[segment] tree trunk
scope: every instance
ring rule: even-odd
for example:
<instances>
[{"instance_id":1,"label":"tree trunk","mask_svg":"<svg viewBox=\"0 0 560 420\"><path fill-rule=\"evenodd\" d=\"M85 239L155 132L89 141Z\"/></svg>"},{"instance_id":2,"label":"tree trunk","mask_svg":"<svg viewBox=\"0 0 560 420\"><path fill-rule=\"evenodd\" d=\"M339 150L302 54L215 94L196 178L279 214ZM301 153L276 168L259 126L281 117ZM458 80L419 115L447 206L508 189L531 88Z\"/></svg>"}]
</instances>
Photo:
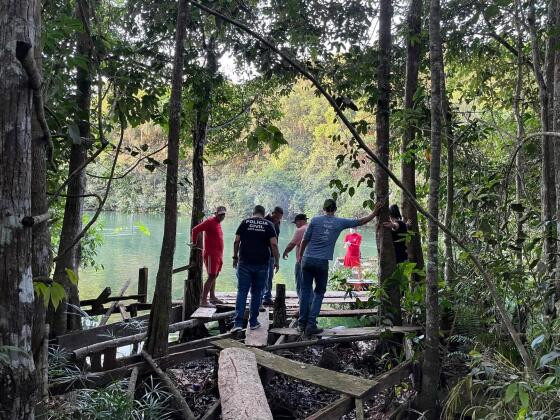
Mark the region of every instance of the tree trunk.
<instances>
[{"instance_id":1,"label":"tree trunk","mask_svg":"<svg viewBox=\"0 0 560 420\"><path fill-rule=\"evenodd\" d=\"M553 74L554 86L554 90L555 94L552 102L553 118L554 131L560 131L560 52L557 47L554 50L554 70ZM553 148L555 161L555 165L556 209L556 232L560 232L560 143L557 138L553 143ZM556 258L555 286L555 302L560 300L560 258ZM560 14L560 5L558 4L558 0L554 0L551 2L555 3L554 8L556 11L556 21L558 21L558 14ZM517 157L519 158L519 153Z\"/></svg>"},{"instance_id":2,"label":"tree trunk","mask_svg":"<svg viewBox=\"0 0 560 420\"><path fill-rule=\"evenodd\" d=\"M523 79L524 57L521 52L523 49L523 34L520 19L520 13L518 5L516 1L515 18L516 29L518 33L517 40L517 50L520 52L517 57L517 75L515 89L515 94L513 104L514 116L516 123L516 146L518 149L515 164L516 169L515 180L516 202L521 202L523 195L523 181L524 163L523 150L521 145L525 136L525 131L523 117L523 100L522 95ZM516 243L520 245L523 235L523 224L521 221L523 215L516 211ZM521 249L517 253L518 262L521 266L523 253ZM560 169L560 165L556 165L556 170ZM554 151L556 156L556 143L555 144ZM560 88L555 90L560 93ZM559 162L557 156L555 162Z\"/></svg>"},{"instance_id":3,"label":"tree trunk","mask_svg":"<svg viewBox=\"0 0 560 420\"><path fill-rule=\"evenodd\" d=\"M53 280L63 285L66 293L65 297L56 310L50 322L52 335L57 336L76 329L81 329L81 317L74 308L79 306L79 296L78 285L71 283L66 270L70 269L78 276L80 261L80 242L71 248L72 243L82 230L83 203L86 185L86 175L84 168L70 180L67 187L65 207L58 251L58 260L56 264ZM68 174L72 173L87 161L87 150L86 143L89 142L91 133L90 124L92 73L92 50L91 41L85 29L77 35L77 55L87 63L87 67L81 66L76 66L76 104L77 110L76 121L81 141L72 144L70 154ZM78 2L76 9L76 14L82 22L89 22L90 18L89 2L84 1L81 8Z\"/></svg>"},{"instance_id":4,"label":"tree trunk","mask_svg":"<svg viewBox=\"0 0 560 420\"><path fill-rule=\"evenodd\" d=\"M451 230L454 207L454 152L455 148L454 141L451 109L446 90L445 76L442 72L441 79L442 113L445 130L447 149L447 159L446 200L445 218L444 223L447 228ZM453 244L451 237L445 234L444 241L444 279L447 285L453 284L454 276L454 267Z\"/></svg>"},{"instance_id":5,"label":"tree trunk","mask_svg":"<svg viewBox=\"0 0 560 420\"><path fill-rule=\"evenodd\" d=\"M422 0L411 0L407 17L408 30L407 47L406 78L404 101L405 112L412 113L415 107L414 96L418 86L418 78L421 48L419 39L421 31L422 5ZM402 144L402 154L408 157L403 159L401 164L402 174L402 184L416 196L415 157L417 148L414 144L416 129L412 121L407 119ZM410 220L411 224L410 231L414 234L410 239L407 250L409 261L416 263L417 268L422 269L424 265L424 261L419 230L418 217L416 208L407 196L403 193L402 204L402 214L405 221ZM418 282L421 278L415 274L413 279Z\"/></svg>"},{"instance_id":6,"label":"tree trunk","mask_svg":"<svg viewBox=\"0 0 560 420\"><path fill-rule=\"evenodd\" d=\"M553 97L553 71L554 61L553 56L556 45L557 36L553 36L556 10L556 0L550 0L548 10L548 33L550 34L547 45L547 57L544 74L542 69L535 23L535 8L534 1L531 1L527 20L531 37L534 71L539 90L541 129L546 132L552 128L549 102ZM544 226L544 235L545 239L543 254L550 273L554 269L556 259L555 254L556 247L553 219L553 210L556 205L554 178L555 176L553 156L553 139L549 136L543 136L541 149L542 167L541 192L542 218Z\"/></svg>"},{"instance_id":7,"label":"tree trunk","mask_svg":"<svg viewBox=\"0 0 560 420\"><path fill-rule=\"evenodd\" d=\"M210 113L210 102L213 80L217 71L217 61L214 49L214 41L212 36L205 48L207 56L206 70L208 74L201 87L202 91L201 99L195 105L196 109L195 122L192 135L193 143L192 176L193 195L191 221L191 230L202 221L204 214L205 187L204 182L204 163L203 159ZM192 248L190 252L188 276L185 285L184 298L183 319L187 319L199 306L203 286L202 247L202 234L196 247ZM205 334L204 326L200 326L198 331L185 331L186 335L200 336Z\"/></svg>"},{"instance_id":8,"label":"tree trunk","mask_svg":"<svg viewBox=\"0 0 560 420\"><path fill-rule=\"evenodd\" d=\"M390 109L390 80L391 36L392 0L381 0L379 6L379 53L378 76L378 88L379 94L377 103L376 124L376 143L378 156L384 163L388 165L389 155L389 145L390 127L389 123ZM379 260L379 278L382 286L396 269L396 260L391 229L384 227L383 222L389 221L388 210L389 187L387 173L380 167L376 165L375 174L375 191L378 200L383 199L387 200L379 212L377 236L377 241ZM386 289L389 297L389 302L384 304L383 310L384 316L390 317L395 325L402 325L400 305L400 289L391 286Z\"/></svg>"},{"instance_id":9,"label":"tree trunk","mask_svg":"<svg viewBox=\"0 0 560 420\"><path fill-rule=\"evenodd\" d=\"M22 218L31 215L32 141L32 92L27 75L20 61L34 45L41 27L35 20L36 6L35 1L6 0L0 4L0 98L0 292L0 348L6 346L17 347L17 351L5 349L10 359L9 365L0 362L0 412L3 419L30 419L34 417L36 394L35 367L32 355L32 331L34 300L32 273L32 229L24 227L21 223Z\"/></svg>"},{"instance_id":10,"label":"tree trunk","mask_svg":"<svg viewBox=\"0 0 560 420\"><path fill-rule=\"evenodd\" d=\"M428 224L428 251L426 285L426 339L422 369L422 385L418 400L418 404L421 411L425 412L428 419L437 419L437 394L440 372L439 341L438 274L438 225L430 220ZM431 155L429 189L429 211L437 220L439 211L440 164L442 125L442 89L443 66L442 47L440 29L440 0L430 0L429 34L431 77Z\"/></svg>"},{"instance_id":11,"label":"tree trunk","mask_svg":"<svg viewBox=\"0 0 560 420\"><path fill-rule=\"evenodd\" d=\"M179 0L175 49L169 115L169 123L165 209L164 232L154 295L150 315L146 346L146 351L155 358L167 354L168 348L168 330L171 305L172 273L176 239L177 219L177 193L180 131L184 46L189 9L187 0Z\"/></svg>"},{"instance_id":12,"label":"tree trunk","mask_svg":"<svg viewBox=\"0 0 560 420\"><path fill-rule=\"evenodd\" d=\"M34 110L31 124L32 152L31 207L32 216L48 213L47 182L47 163L48 159L47 144L44 133L38 118L37 102L34 100ZM32 340L32 348L36 372L36 379L37 389L41 390L48 380L44 375L46 371L44 364L44 348L46 307L42 296L35 296L33 315ZM32 235L32 274L34 278L41 277L45 278L49 277L51 270L51 238L48 223L40 223L33 226ZM42 76L42 60L41 56L42 46L39 30L35 38L34 58L38 69ZM36 3L35 17L36 25L41 27L41 19L40 2ZM38 404L37 409L37 416L45 415L43 404Z\"/></svg>"}]
</instances>

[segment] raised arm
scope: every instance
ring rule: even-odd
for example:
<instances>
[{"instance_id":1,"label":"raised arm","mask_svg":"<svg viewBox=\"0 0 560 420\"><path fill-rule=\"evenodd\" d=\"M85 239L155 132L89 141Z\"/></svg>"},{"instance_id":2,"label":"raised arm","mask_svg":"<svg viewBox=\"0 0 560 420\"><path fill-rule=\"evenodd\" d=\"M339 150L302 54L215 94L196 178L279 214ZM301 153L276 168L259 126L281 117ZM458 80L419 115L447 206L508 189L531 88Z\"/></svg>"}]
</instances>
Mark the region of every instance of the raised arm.
<instances>
[{"instance_id":1,"label":"raised arm","mask_svg":"<svg viewBox=\"0 0 560 420\"><path fill-rule=\"evenodd\" d=\"M379 212L382 207L385 203L385 200L381 200L376 203L374 208L372 212L369 215L362 218L358 219L358 225L360 226L364 225L368 223L372 220L379 215Z\"/></svg>"},{"instance_id":2,"label":"raised arm","mask_svg":"<svg viewBox=\"0 0 560 420\"><path fill-rule=\"evenodd\" d=\"M192 230L192 243L195 244L197 243L198 235L202 232L206 231L207 230L208 222L209 219L207 219L195 226Z\"/></svg>"}]
</instances>

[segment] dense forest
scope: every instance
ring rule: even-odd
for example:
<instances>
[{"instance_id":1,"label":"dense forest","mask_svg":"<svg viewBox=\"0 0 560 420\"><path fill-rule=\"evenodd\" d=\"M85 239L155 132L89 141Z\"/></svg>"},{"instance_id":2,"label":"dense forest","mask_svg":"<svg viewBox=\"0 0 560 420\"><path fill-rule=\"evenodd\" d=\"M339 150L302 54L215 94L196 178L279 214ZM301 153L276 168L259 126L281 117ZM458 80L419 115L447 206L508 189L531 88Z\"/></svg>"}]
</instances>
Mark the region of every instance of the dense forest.
<instances>
[{"instance_id":1,"label":"dense forest","mask_svg":"<svg viewBox=\"0 0 560 420\"><path fill-rule=\"evenodd\" d=\"M357 0L207 1L3 0L0 4L0 338L0 418L219 418L285 418L428 418L547 419L560 417L560 262L558 250L560 206L560 0L427 1ZM354 296L345 276L334 279L345 292L329 296L335 306L324 311L359 318L360 327L312 342L290 339L299 302L278 289L264 348L248 350L225 326L231 324L231 305L198 318L204 275L201 241L190 245L188 266L174 267L178 214L187 214L193 228L222 204L239 217L248 215L256 204L284 207L286 222L301 211L316 216L329 196L337 201L340 216L361 217L375 208L377 254L374 285ZM95 264L99 214L112 210L127 212L161 212L165 219L154 296L147 296L148 270L139 269L138 292L102 290L98 299L80 300L78 284L83 263ZM242 389L256 392L236 405L244 414L235 414L234 366L225 367L226 346L241 347L248 360ZM406 226L407 262L397 264L389 211L390 204L399 204ZM185 292L181 302L171 301L172 275L181 272Z\"/></svg>"}]
</instances>

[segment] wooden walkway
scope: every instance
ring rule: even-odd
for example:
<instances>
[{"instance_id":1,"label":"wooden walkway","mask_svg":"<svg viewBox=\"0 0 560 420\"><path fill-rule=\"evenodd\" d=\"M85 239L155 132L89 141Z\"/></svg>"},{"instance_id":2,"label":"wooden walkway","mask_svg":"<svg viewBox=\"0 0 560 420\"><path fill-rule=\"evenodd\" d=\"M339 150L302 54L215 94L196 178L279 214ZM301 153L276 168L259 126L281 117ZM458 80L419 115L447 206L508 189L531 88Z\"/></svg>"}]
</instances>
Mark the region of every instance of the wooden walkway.
<instances>
[{"instance_id":1,"label":"wooden walkway","mask_svg":"<svg viewBox=\"0 0 560 420\"><path fill-rule=\"evenodd\" d=\"M423 330L419 327L411 326L398 326L394 327L370 327L348 328L341 328L325 329L319 336L353 336L377 334L390 333L388 332L397 333L404 333L417 332ZM272 333L283 335L302 335L296 328L277 328L270 331Z\"/></svg>"},{"instance_id":2,"label":"wooden walkway","mask_svg":"<svg viewBox=\"0 0 560 420\"><path fill-rule=\"evenodd\" d=\"M410 375L412 367L412 363L408 361L381 375L372 380L354 376L295 361L255 348L246 346L232 339L221 339L212 342L216 347L223 349L235 347L246 349L254 353L256 357L257 364L278 373L324 388L338 392L346 396L320 410L320 416L312 418L330 419L337 418L356 408L356 420L365 419L363 400L371 397L389 387L397 384Z\"/></svg>"}]
</instances>

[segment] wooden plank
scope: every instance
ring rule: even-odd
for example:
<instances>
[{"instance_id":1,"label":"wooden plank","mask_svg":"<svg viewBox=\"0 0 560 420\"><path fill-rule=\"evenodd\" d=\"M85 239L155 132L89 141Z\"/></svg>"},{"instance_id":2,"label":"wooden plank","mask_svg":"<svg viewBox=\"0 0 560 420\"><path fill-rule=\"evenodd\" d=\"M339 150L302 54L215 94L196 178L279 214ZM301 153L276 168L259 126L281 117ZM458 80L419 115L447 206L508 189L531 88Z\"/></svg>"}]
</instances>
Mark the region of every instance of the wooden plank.
<instances>
[{"instance_id":1,"label":"wooden plank","mask_svg":"<svg viewBox=\"0 0 560 420\"><path fill-rule=\"evenodd\" d=\"M213 308L209 307L199 307L191 316L190 318L197 319L204 319L211 318L216 312L217 310L214 306Z\"/></svg>"},{"instance_id":2,"label":"wooden plank","mask_svg":"<svg viewBox=\"0 0 560 420\"><path fill-rule=\"evenodd\" d=\"M99 325L100 326L102 326L106 324L110 316L114 311L117 304L118 304L118 300L113 302L112 302L109 308L106 313L101 319ZM130 279L128 279L123 286L118 296L122 297L126 291L130 283Z\"/></svg>"},{"instance_id":3,"label":"wooden plank","mask_svg":"<svg viewBox=\"0 0 560 420\"><path fill-rule=\"evenodd\" d=\"M269 322L269 311L267 307L264 312L259 312L258 321L261 325L261 327L255 330L252 330L248 327L246 330L245 345L250 346L258 347L262 347L267 345L268 338Z\"/></svg>"},{"instance_id":4,"label":"wooden plank","mask_svg":"<svg viewBox=\"0 0 560 420\"><path fill-rule=\"evenodd\" d=\"M422 327L405 326L401 327L367 327L355 328L325 329L319 336L354 336L372 334L380 334L389 332L398 333L405 333L421 331ZM296 328L277 328L269 331L276 334L291 335L301 335Z\"/></svg>"},{"instance_id":5,"label":"wooden plank","mask_svg":"<svg viewBox=\"0 0 560 420\"><path fill-rule=\"evenodd\" d=\"M131 318L130 313L127 312L126 308L123 304L119 303L118 306L119 311L124 322L126 322L130 321Z\"/></svg>"},{"instance_id":6,"label":"wooden plank","mask_svg":"<svg viewBox=\"0 0 560 420\"><path fill-rule=\"evenodd\" d=\"M97 343L101 341L106 341L115 338L125 337L136 334L146 329L149 317L149 315L142 315L134 319L134 322L127 323L123 322L119 322L98 327L87 330L77 331L57 337L57 344L61 347L71 352L76 349ZM179 305L172 308L170 319L170 323L175 323L181 321L182 309ZM145 325L141 328L136 328L140 321L144 321Z\"/></svg>"},{"instance_id":7,"label":"wooden plank","mask_svg":"<svg viewBox=\"0 0 560 420\"><path fill-rule=\"evenodd\" d=\"M116 301L137 300L138 300L146 296L147 295L139 294L133 294L135 295L115 296L110 296L105 299L104 299L102 303L106 303ZM80 301L80 306L88 306L94 304L95 302L98 298L94 299L87 299Z\"/></svg>"},{"instance_id":8,"label":"wooden plank","mask_svg":"<svg viewBox=\"0 0 560 420\"><path fill-rule=\"evenodd\" d=\"M256 348L244 346L243 344L231 339L224 339L213 342L213 344L222 349L234 347L245 348L255 353L258 364L276 372L298 379L308 383L332 390L357 398L367 395L372 387L376 385L373 381L303 363L294 361Z\"/></svg>"},{"instance_id":9,"label":"wooden plank","mask_svg":"<svg viewBox=\"0 0 560 420\"><path fill-rule=\"evenodd\" d=\"M379 338L379 333L371 334L353 336L348 336L332 337L302 341L294 341L286 343L279 343L269 346L265 347L264 350L269 351L274 351L297 348L301 347L318 346L330 345L340 343L346 342L365 341L374 340ZM286 337L285 335L280 337Z\"/></svg>"},{"instance_id":10,"label":"wooden plank","mask_svg":"<svg viewBox=\"0 0 560 420\"><path fill-rule=\"evenodd\" d=\"M331 404L324 407L320 410L307 417L306 420L337 420L354 409L355 405L354 403L354 399L347 396L343 396Z\"/></svg>"},{"instance_id":11,"label":"wooden plank","mask_svg":"<svg viewBox=\"0 0 560 420\"><path fill-rule=\"evenodd\" d=\"M322 309L318 316L319 317L357 317L370 315L374 315L378 313L377 309L373 308L374 309ZM299 310L288 310L287 315L292 316L299 312Z\"/></svg>"}]
</instances>

